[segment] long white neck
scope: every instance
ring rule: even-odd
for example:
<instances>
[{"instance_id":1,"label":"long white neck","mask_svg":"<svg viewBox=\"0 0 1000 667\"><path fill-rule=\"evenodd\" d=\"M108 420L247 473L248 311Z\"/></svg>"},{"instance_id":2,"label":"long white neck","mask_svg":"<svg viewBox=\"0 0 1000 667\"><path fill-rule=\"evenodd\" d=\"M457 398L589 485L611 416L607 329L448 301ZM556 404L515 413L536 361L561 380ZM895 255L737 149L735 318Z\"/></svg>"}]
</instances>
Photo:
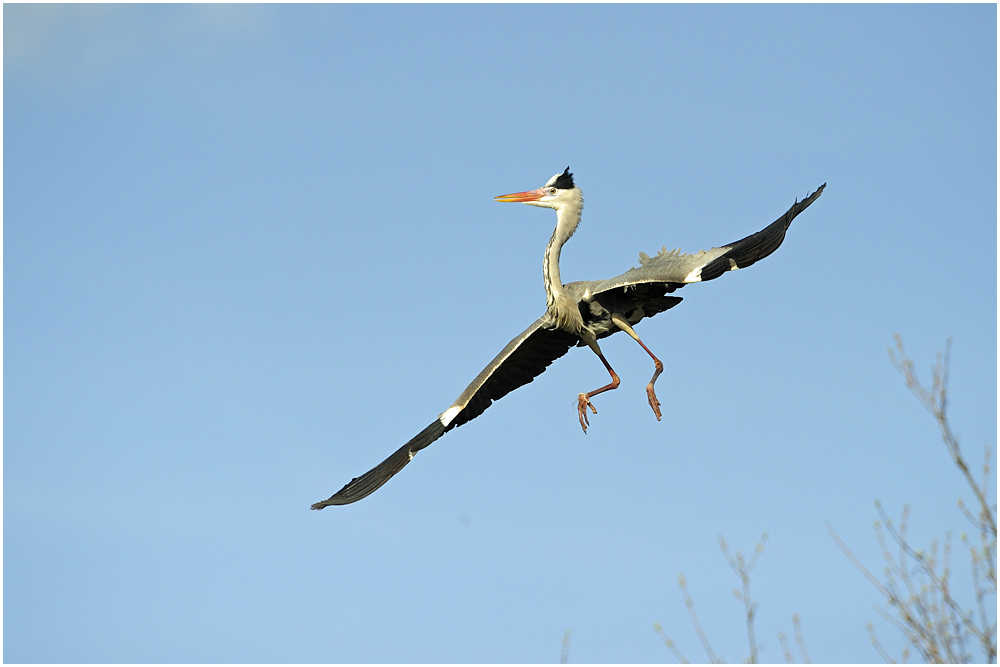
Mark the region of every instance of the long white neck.
<instances>
[{"instance_id":1,"label":"long white neck","mask_svg":"<svg viewBox=\"0 0 1000 667\"><path fill-rule=\"evenodd\" d=\"M543 262L543 277L547 300L547 306L551 309L557 298L562 293L563 285L561 281L559 265L561 248L577 229L582 215L582 201L565 204L557 209L557 224L544 253Z\"/></svg>"}]
</instances>

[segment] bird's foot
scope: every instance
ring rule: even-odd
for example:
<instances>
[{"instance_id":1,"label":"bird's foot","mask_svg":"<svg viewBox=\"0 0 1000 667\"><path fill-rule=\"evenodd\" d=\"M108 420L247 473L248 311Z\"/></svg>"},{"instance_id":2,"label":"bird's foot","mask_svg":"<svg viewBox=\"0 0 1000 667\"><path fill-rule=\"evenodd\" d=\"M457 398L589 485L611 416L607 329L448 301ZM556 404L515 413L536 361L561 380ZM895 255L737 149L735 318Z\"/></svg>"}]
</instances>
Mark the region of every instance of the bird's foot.
<instances>
[{"instance_id":1,"label":"bird's foot","mask_svg":"<svg viewBox=\"0 0 1000 667\"><path fill-rule=\"evenodd\" d=\"M585 434L589 425L589 420L586 411L588 407L589 407L595 415L597 411L586 394L580 393L578 396L578 413L581 426Z\"/></svg>"},{"instance_id":2,"label":"bird's foot","mask_svg":"<svg viewBox=\"0 0 1000 667\"><path fill-rule=\"evenodd\" d=\"M655 394L654 388L651 382L646 389L647 391L648 401L658 421L660 421L662 416L660 408L660 403Z\"/></svg>"}]
</instances>

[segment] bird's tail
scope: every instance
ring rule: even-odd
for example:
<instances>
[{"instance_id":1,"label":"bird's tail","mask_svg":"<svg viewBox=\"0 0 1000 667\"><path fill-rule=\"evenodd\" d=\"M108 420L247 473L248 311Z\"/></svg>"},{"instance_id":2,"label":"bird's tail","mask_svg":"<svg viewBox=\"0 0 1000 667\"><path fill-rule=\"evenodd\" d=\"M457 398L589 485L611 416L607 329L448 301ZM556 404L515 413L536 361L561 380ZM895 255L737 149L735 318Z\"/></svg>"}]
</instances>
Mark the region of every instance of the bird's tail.
<instances>
[{"instance_id":1,"label":"bird's tail","mask_svg":"<svg viewBox=\"0 0 1000 667\"><path fill-rule=\"evenodd\" d=\"M417 451L426 447L443 435L447 429L438 418L385 460L374 468L361 476L353 479L339 491L328 499L311 505L311 509L318 510L331 505L345 505L361 500L375 491L403 468L413 457Z\"/></svg>"}]
</instances>

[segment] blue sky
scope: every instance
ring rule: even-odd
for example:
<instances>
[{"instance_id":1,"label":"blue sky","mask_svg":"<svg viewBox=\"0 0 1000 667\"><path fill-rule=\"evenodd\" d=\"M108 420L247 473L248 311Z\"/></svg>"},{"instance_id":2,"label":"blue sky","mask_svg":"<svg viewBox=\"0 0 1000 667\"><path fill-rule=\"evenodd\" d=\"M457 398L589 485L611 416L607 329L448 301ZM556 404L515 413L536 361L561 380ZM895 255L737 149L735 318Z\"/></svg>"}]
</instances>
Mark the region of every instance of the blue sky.
<instances>
[{"instance_id":1,"label":"blue sky","mask_svg":"<svg viewBox=\"0 0 1000 667\"><path fill-rule=\"evenodd\" d=\"M924 376L950 336L952 425L973 463L996 443L996 6L992 5L63 6L6 4L4 12L4 657L7 662L555 662L568 629L570 662L659 662L673 659L652 628L657 621L691 659L704 659L676 583L683 572L715 652L730 662L746 658L745 624L718 536L746 554L769 533L752 581L763 661L782 661L777 637L798 613L813 661L876 661L866 622L898 657L902 640L874 609L880 597L840 552L826 530L829 522L870 568L882 568L873 530L876 498L895 516L909 502L915 544L967 529L954 501L968 496L929 418L909 394L885 353L898 331ZM591 353L577 349L474 421L447 434L374 495L350 507L307 509L388 455L443 411L502 346L544 311L540 259L555 220L550 211L491 201L494 195L538 187L569 164L586 196L583 224L562 253L563 280L610 278L665 245L691 251L732 241L765 226L825 181L827 192L795 221L779 251L747 270L683 289L684 303L637 328L667 367L657 386L665 414L658 424L643 399L650 361L625 335L602 344L623 385L600 398L587 436L575 420L575 396L607 381ZM968 591L966 559L954 556L955 587Z\"/></svg>"}]
</instances>

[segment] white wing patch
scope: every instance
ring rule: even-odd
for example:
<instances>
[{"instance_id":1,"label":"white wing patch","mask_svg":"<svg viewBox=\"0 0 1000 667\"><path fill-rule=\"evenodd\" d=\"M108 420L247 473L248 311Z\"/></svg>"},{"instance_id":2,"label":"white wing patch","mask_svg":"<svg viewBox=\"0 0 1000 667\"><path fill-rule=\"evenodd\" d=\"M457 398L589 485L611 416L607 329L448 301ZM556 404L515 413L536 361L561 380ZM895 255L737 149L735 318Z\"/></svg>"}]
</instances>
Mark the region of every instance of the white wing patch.
<instances>
[{"instance_id":1,"label":"white wing patch","mask_svg":"<svg viewBox=\"0 0 1000 667\"><path fill-rule=\"evenodd\" d=\"M447 427L461 411L463 409L458 406L452 406L438 417L443 426Z\"/></svg>"},{"instance_id":2,"label":"white wing patch","mask_svg":"<svg viewBox=\"0 0 1000 667\"><path fill-rule=\"evenodd\" d=\"M687 283L700 282L701 278L700 274L703 267L699 267L692 271L684 278L683 282Z\"/></svg>"}]
</instances>

